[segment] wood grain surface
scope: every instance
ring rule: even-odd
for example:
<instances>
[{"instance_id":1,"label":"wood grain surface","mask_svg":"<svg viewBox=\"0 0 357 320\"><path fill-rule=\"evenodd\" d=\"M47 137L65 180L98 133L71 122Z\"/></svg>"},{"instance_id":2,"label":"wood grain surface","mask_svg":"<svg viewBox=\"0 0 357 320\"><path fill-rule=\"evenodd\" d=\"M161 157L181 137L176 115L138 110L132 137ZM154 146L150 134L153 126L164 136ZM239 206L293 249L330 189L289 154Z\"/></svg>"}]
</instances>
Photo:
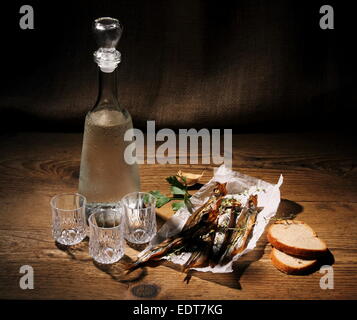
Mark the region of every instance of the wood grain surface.
<instances>
[{"instance_id":1,"label":"wood grain surface","mask_svg":"<svg viewBox=\"0 0 357 320\"><path fill-rule=\"evenodd\" d=\"M105 268L94 264L88 253L87 240L72 248L57 247L51 236L49 199L57 193L77 190L82 138L81 134L54 134L20 133L0 136L0 298L33 299L342 299L357 299L357 293L357 154L352 138L330 133L280 134L260 134L238 135L234 137L234 170L275 183L281 173L284 177L284 183L281 189L282 200L277 215L293 214L313 227L319 236L325 240L334 257L334 290L323 290L319 287L322 275L318 272L305 276L289 276L278 271L270 262L269 255L271 248L264 233L255 250L245 256L234 265L234 272L228 274L194 273L188 284L183 281L185 276L178 266L168 263L141 269L127 277L123 273L123 264L136 256L138 251L128 247L123 261ZM158 190L167 193L168 188L164 178L177 172L178 168L200 173L206 167L203 182L207 182L212 176L213 169L204 165L144 165L140 167L143 191ZM34 267L34 290L22 290L19 285L20 267L26 264ZM172 213L170 206L158 210L158 221L161 225Z\"/></svg>"}]
</instances>

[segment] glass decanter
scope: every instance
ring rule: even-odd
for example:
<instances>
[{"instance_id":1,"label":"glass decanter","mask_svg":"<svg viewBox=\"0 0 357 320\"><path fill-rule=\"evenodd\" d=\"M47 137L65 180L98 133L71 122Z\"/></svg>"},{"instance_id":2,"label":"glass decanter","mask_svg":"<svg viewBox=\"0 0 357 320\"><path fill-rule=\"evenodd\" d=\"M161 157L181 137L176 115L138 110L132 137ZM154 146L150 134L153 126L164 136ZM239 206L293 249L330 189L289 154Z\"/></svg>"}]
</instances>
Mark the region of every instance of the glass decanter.
<instances>
[{"instance_id":1,"label":"glass decanter","mask_svg":"<svg viewBox=\"0 0 357 320\"><path fill-rule=\"evenodd\" d=\"M140 181L137 163L129 164L124 159L124 150L130 142L124 141L124 135L127 130L133 128L132 119L128 111L120 106L117 96L116 68L121 60L121 53L115 49L122 34L122 27L117 19L109 18L99 18L94 21L93 29L99 48L94 54L94 59L99 68L99 91L97 100L93 108L86 115L81 158L79 185L79 192L87 198L87 217L91 212L93 207L106 205L110 206L115 205L125 194L140 190Z\"/></svg>"}]
</instances>

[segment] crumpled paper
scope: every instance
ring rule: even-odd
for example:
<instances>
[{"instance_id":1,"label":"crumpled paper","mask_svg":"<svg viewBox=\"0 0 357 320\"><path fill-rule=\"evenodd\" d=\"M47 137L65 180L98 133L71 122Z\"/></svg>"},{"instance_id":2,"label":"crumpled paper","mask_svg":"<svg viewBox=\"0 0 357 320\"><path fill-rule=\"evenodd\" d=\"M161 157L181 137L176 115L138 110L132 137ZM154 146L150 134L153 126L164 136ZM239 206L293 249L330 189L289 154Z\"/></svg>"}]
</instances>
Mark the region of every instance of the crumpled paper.
<instances>
[{"instance_id":1,"label":"crumpled paper","mask_svg":"<svg viewBox=\"0 0 357 320\"><path fill-rule=\"evenodd\" d=\"M258 207L264 208L259 213L249 241L245 250L241 253L235 255L231 261L224 265L218 265L214 267L194 268L194 270L203 272L224 273L232 272L232 264L243 255L254 249L258 240L263 233L266 226L271 218L276 214L280 201L280 187L283 182L283 177L281 174L277 184L274 185L259 179L233 171L222 165L215 172L213 178L191 197L191 201L193 206L193 210L197 209L205 203L209 198L215 186L216 182L223 183L227 183L227 190L229 195L234 195L245 203L244 199L248 199L250 194L258 194ZM160 230L152 240L147 248L138 255L140 256L152 247L160 243L168 237L172 236L180 232L191 213L185 208L181 208L164 224ZM182 265L188 260L191 254L185 252L181 254L163 258L171 261L174 263Z\"/></svg>"}]
</instances>

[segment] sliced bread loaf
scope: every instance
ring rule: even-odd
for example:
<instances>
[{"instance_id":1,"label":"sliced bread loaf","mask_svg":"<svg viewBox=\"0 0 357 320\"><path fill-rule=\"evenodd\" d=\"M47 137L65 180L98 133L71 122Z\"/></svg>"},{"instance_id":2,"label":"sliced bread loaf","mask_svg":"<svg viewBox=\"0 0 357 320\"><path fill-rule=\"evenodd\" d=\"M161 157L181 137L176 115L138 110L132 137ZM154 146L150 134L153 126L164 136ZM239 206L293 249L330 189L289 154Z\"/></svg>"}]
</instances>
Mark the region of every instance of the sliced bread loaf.
<instances>
[{"instance_id":1,"label":"sliced bread loaf","mask_svg":"<svg viewBox=\"0 0 357 320\"><path fill-rule=\"evenodd\" d=\"M283 272L288 274L292 274L296 275L309 273L315 269L318 264L318 260L305 260L288 255L283 252L276 249L277 248L272 248L270 257L273 265L279 270Z\"/></svg>"},{"instance_id":2,"label":"sliced bread loaf","mask_svg":"<svg viewBox=\"0 0 357 320\"><path fill-rule=\"evenodd\" d=\"M318 238L314 230L302 221L288 220L282 220L275 223L268 228L267 237L269 242L277 249L287 254L306 259L311 259L313 260L318 258L327 253L327 247L324 241Z\"/></svg>"}]
</instances>

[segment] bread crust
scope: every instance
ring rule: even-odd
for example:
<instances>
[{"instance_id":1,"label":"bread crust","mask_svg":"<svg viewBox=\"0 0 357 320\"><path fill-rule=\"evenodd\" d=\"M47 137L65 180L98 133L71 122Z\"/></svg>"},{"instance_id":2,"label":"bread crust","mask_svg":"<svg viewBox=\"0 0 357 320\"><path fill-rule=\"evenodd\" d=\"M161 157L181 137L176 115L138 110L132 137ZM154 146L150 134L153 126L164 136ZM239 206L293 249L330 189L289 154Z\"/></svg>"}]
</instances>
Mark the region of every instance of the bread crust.
<instances>
[{"instance_id":1,"label":"bread crust","mask_svg":"<svg viewBox=\"0 0 357 320\"><path fill-rule=\"evenodd\" d=\"M316 260L309 260L310 263L299 268L293 267L286 264L282 261L276 257L276 253L277 249L273 247L270 256L272 263L278 270L284 273L291 275L301 275L308 274L314 272L320 261Z\"/></svg>"},{"instance_id":2,"label":"bread crust","mask_svg":"<svg viewBox=\"0 0 357 320\"><path fill-rule=\"evenodd\" d=\"M277 238L272 235L272 228L277 224L283 224L292 223L303 224L312 231L313 234L317 239L318 237L314 230L309 226L302 221L290 220L284 220L276 222L268 228L267 234L267 238L271 245L277 249L285 253L296 257L308 260L314 260L319 258L325 255L328 251L326 244L323 240L319 239L325 246L325 249L320 250L318 249L310 249L294 247L281 242Z\"/></svg>"}]
</instances>

